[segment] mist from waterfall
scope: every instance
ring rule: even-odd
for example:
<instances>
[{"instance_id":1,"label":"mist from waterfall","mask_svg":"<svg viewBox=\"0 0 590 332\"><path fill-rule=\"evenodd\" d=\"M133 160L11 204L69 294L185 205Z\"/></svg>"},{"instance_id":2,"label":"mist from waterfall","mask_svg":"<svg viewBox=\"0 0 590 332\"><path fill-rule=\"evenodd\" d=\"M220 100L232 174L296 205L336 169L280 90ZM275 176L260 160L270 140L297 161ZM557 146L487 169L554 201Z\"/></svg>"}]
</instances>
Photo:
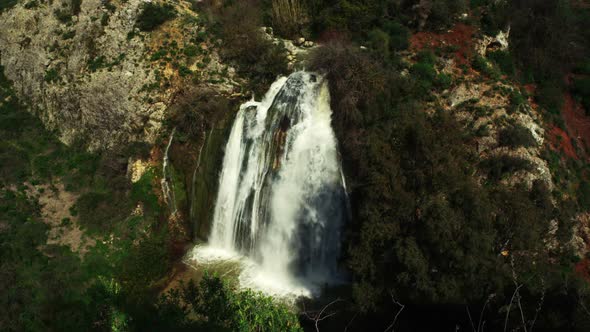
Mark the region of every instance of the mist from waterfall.
<instances>
[{"instance_id":1,"label":"mist from waterfall","mask_svg":"<svg viewBox=\"0 0 590 332\"><path fill-rule=\"evenodd\" d=\"M308 296L318 291L321 286L334 280L337 275L337 261L340 250L341 227L347 217L347 198L337 148L337 143L331 124L330 98L326 80L315 73L296 72L273 83L261 102L252 101L244 103L237 114L226 146L209 242L206 247L197 247L193 255L197 261L244 256L249 258L240 275L240 285L275 294L295 294Z\"/></svg>"}]
</instances>

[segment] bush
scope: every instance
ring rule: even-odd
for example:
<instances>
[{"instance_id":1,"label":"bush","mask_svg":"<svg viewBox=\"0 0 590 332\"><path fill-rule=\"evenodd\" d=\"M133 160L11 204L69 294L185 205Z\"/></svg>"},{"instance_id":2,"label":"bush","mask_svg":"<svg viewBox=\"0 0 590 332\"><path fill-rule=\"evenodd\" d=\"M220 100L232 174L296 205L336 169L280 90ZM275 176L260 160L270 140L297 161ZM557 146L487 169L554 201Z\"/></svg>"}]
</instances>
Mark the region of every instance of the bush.
<instances>
[{"instance_id":1,"label":"bush","mask_svg":"<svg viewBox=\"0 0 590 332\"><path fill-rule=\"evenodd\" d=\"M82 0L71 0L71 10L73 15L76 16L81 12L81 8Z\"/></svg>"},{"instance_id":2,"label":"bush","mask_svg":"<svg viewBox=\"0 0 590 332\"><path fill-rule=\"evenodd\" d=\"M141 12L137 19L136 26L142 31L151 31L158 27L167 21L175 17L176 15L176 11L174 7L170 4L160 4L152 2L149 2L144 4Z\"/></svg>"},{"instance_id":3,"label":"bush","mask_svg":"<svg viewBox=\"0 0 590 332\"><path fill-rule=\"evenodd\" d=\"M505 146L514 148L522 146L527 147L535 146L537 144L532 134L529 129L525 127L520 125L516 125L502 130L499 135L499 143L501 146Z\"/></svg>"},{"instance_id":4,"label":"bush","mask_svg":"<svg viewBox=\"0 0 590 332\"><path fill-rule=\"evenodd\" d=\"M58 71L54 68L53 68L46 71L44 79L47 82L55 82L59 81L59 75Z\"/></svg>"},{"instance_id":5,"label":"bush","mask_svg":"<svg viewBox=\"0 0 590 332\"><path fill-rule=\"evenodd\" d=\"M540 105L546 108L550 113L555 114L560 114L561 109L563 104L563 95L562 84L557 81L553 80L547 80L539 83L539 85L536 96L538 101Z\"/></svg>"},{"instance_id":6,"label":"bush","mask_svg":"<svg viewBox=\"0 0 590 332\"><path fill-rule=\"evenodd\" d=\"M489 52L487 55L491 60L499 66L503 73L510 75L515 75L516 72L513 59L511 55L508 51L497 51L493 52Z\"/></svg>"},{"instance_id":7,"label":"bush","mask_svg":"<svg viewBox=\"0 0 590 332\"><path fill-rule=\"evenodd\" d=\"M582 78L578 78L574 80L572 89L574 93L581 101L584 107L587 114L590 115L590 78L586 77Z\"/></svg>"},{"instance_id":8,"label":"bush","mask_svg":"<svg viewBox=\"0 0 590 332\"><path fill-rule=\"evenodd\" d=\"M511 91L510 96L510 105L509 112L512 113L516 111L523 105L527 102L526 101L525 97L516 89Z\"/></svg>"},{"instance_id":9,"label":"bush","mask_svg":"<svg viewBox=\"0 0 590 332\"><path fill-rule=\"evenodd\" d=\"M262 11L257 1L236 1L230 6L223 8L217 8L217 15L218 21L216 27L220 30L221 38L224 42L224 47L220 53L223 58L236 64L237 72L249 78L250 87L256 95L262 95L278 75L283 75L287 73L287 65L286 52L284 48L265 38L259 28L262 24L261 17Z\"/></svg>"},{"instance_id":10,"label":"bush","mask_svg":"<svg viewBox=\"0 0 590 332\"><path fill-rule=\"evenodd\" d=\"M386 79L385 74L378 62L367 53L352 45L348 45L338 42L332 42L314 50L310 55L309 62L310 69L325 74L328 80L333 104L335 126L337 130L344 130L345 127L352 126L362 119L361 110L374 101L380 93L384 92Z\"/></svg>"},{"instance_id":11,"label":"bush","mask_svg":"<svg viewBox=\"0 0 590 332\"><path fill-rule=\"evenodd\" d=\"M369 32L368 37L368 46L375 51L376 55L385 59L389 59L390 55L390 48L391 48L389 35L380 29L376 28Z\"/></svg>"},{"instance_id":12,"label":"bush","mask_svg":"<svg viewBox=\"0 0 590 332\"><path fill-rule=\"evenodd\" d=\"M498 80L501 76L497 69L483 57L479 55L476 55L473 60L472 63L473 68L478 71L486 75L495 80Z\"/></svg>"},{"instance_id":13,"label":"bush","mask_svg":"<svg viewBox=\"0 0 590 332\"><path fill-rule=\"evenodd\" d=\"M184 48L183 53L188 57L193 57L197 55L199 50L199 49L197 46L193 45L188 45ZM153 59L153 56L152 57Z\"/></svg>"},{"instance_id":14,"label":"bush","mask_svg":"<svg viewBox=\"0 0 590 332\"><path fill-rule=\"evenodd\" d=\"M388 33L389 37L389 45L391 49L396 51L400 50L404 50L408 48L409 44L409 39L410 33L409 29L400 23L396 21L391 20L386 22L383 26L383 30Z\"/></svg>"},{"instance_id":15,"label":"bush","mask_svg":"<svg viewBox=\"0 0 590 332\"><path fill-rule=\"evenodd\" d=\"M468 9L468 5L466 0L435 0L437 1L432 1L432 5L430 14L428 18L428 25L432 28L438 29L443 28L449 25L453 22L454 17Z\"/></svg>"},{"instance_id":16,"label":"bush","mask_svg":"<svg viewBox=\"0 0 590 332\"><path fill-rule=\"evenodd\" d=\"M272 0L272 24L279 34L288 38L293 38L299 36L302 28L308 21L306 8L303 0Z\"/></svg>"},{"instance_id":17,"label":"bush","mask_svg":"<svg viewBox=\"0 0 590 332\"><path fill-rule=\"evenodd\" d=\"M519 157L515 157L506 155L499 156L495 156L481 162L480 165L483 169L487 171L489 178L496 181L500 180L505 174L509 174L514 173L518 171L525 170L532 170L532 164L527 160Z\"/></svg>"},{"instance_id":18,"label":"bush","mask_svg":"<svg viewBox=\"0 0 590 332\"><path fill-rule=\"evenodd\" d=\"M14 6L18 3L18 0L3 0L1 1L0 2L0 13L5 10L8 9L12 8Z\"/></svg>"},{"instance_id":19,"label":"bush","mask_svg":"<svg viewBox=\"0 0 590 332\"><path fill-rule=\"evenodd\" d=\"M302 331L297 315L285 305L276 302L273 298L251 290L242 291L237 289L218 277L207 274L201 279L198 287L191 281L186 285L182 285L181 292L170 291L162 300L166 304L176 306L180 297L189 304L190 312L189 316L206 318L208 325L204 330L219 331L276 331L295 332Z\"/></svg>"},{"instance_id":20,"label":"bush","mask_svg":"<svg viewBox=\"0 0 590 332\"><path fill-rule=\"evenodd\" d=\"M177 96L175 103L170 108L170 126L176 128L178 135L193 140L197 140L201 139L206 131L210 130L225 111L231 107L228 99L212 90L200 87L196 87L191 89L187 89Z\"/></svg>"},{"instance_id":21,"label":"bush","mask_svg":"<svg viewBox=\"0 0 590 332\"><path fill-rule=\"evenodd\" d=\"M80 224L86 227L89 231L94 232L102 233L111 231L116 222L121 222L126 218L130 211L130 207L125 198L114 193L100 192L88 192L79 197L73 208L78 212Z\"/></svg>"}]
</instances>

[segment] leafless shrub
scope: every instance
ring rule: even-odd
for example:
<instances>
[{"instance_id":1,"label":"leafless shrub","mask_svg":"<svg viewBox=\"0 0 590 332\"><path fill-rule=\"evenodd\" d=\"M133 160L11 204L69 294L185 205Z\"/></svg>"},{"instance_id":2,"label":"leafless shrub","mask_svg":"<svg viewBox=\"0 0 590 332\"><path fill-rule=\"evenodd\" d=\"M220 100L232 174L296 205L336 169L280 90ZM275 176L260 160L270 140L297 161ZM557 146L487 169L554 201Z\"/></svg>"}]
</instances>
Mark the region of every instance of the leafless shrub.
<instances>
[{"instance_id":1,"label":"leafless shrub","mask_svg":"<svg viewBox=\"0 0 590 332\"><path fill-rule=\"evenodd\" d=\"M301 0L272 0L272 17L273 27L277 29L280 34L287 37L295 37L300 33L301 27L305 25L308 21L307 11Z\"/></svg>"},{"instance_id":2,"label":"leafless shrub","mask_svg":"<svg viewBox=\"0 0 590 332\"><path fill-rule=\"evenodd\" d=\"M341 129L358 123L362 116L361 110L373 101L385 88L386 78L381 66L366 52L359 48L339 41L333 41L315 50L310 56L308 65L311 69L325 74L329 82L335 120L335 125Z\"/></svg>"}]
</instances>

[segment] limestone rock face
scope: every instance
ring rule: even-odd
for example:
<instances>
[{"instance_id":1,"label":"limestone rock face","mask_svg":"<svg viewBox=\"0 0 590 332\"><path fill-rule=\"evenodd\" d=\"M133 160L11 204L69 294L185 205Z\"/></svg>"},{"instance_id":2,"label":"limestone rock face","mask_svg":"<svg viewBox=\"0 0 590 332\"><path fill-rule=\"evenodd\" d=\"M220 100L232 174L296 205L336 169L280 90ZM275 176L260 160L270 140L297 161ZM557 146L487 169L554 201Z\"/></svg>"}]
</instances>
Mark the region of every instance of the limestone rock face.
<instances>
[{"instance_id":1,"label":"limestone rock face","mask_svg":"<svg viewBox=\"0 0 590 332\"><path fill-rule=\"evenodd\" d=\"M480 75L475 73L466 75L460 74L458 69L454 63L445 63L445 67L440 71L452 73L457 77L461 77L463 81L442 95L440 100L448 111L452 112L459 121L463 123L467 132L473 132L477 152L482 160L503 155L527 160L531 165L531 170L523 170L510 174L500 181L510 186L522 184L531 189L535 180L542 180L551 191L554 186L547 162L541 157L545 136L544 124L539 114L529 103L525 103L516 109L511 105L510 94L519 88L506 83L483 80ZM499 145L499 135L502 130L516 125L521 126L529 130L536 143L529 147L508 147Z\"/></svg>"},{"instance_id":2,"label":"limestone rock face","mask_svg":"<svg viewBox=\"0 0 590 332\"><path fill-rule=\"evenodd\" d=\"M71 143L77 139L85 140L90 149L109 148L117 144L129 141L153 141L161 119L164 105L150 104L139 93L142 87L151 77L144 60L145 46L144 38L128 38L128 34L133 32L136 18L140 11L141 0L131 0L119 3L111 13L100 0L84 0L81 6L81 12L68 23L62 23L54 13L63 8L61 1L39 4L37 8L27 9L18 5L0 16L0 42L1 62L5 69L6 76L14 82L15 90L38 114L48 128L57 130L65 143Z\"/></svg>"},{"instance_id":3,"label":"limestone rock face","mask_svg":"<svg viewBox=\"0 0 590 332\"><path fill-rule=\"evenodd\" d=\"M475 49L478 54L482 56L486 56L487 52L492 51L496 51L500 50L503 51L507 50L509 46L509 42L510 28L505 31L501 31L495 36L483 36L482 39L477 42L475 46Z\"/></svg>"}]
</instances>

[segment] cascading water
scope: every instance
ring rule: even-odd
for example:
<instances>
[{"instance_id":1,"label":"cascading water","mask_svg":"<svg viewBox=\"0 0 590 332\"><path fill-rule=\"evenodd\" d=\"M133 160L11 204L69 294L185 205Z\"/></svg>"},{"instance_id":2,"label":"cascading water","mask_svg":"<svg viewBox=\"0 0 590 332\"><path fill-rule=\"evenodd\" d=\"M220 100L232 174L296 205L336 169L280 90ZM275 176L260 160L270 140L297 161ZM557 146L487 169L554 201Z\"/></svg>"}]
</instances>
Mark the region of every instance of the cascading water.
<instances>
[{"instance_id":1,"label":"cascading water","mask_svg":"<svg viewBox=\"0 0 590 332\"><path fill-rule=\"evenodd\" d=\"M233 125L226 147L220 179L212 229L207 247L195 249L195 260L205 260L214 253L230 253L248 256L253 263L240 274L240 281L243 286L256 288L271 293L293 293L308 295L336 277L337 271L336 263L340 249L340 230L347 216L347 198L338 155L336 138L331 127L331 113L327 82L318 75L306 72L297 72L275 82L261 102L250 101L241 106Z\"/></svg>"}]
</instances>

